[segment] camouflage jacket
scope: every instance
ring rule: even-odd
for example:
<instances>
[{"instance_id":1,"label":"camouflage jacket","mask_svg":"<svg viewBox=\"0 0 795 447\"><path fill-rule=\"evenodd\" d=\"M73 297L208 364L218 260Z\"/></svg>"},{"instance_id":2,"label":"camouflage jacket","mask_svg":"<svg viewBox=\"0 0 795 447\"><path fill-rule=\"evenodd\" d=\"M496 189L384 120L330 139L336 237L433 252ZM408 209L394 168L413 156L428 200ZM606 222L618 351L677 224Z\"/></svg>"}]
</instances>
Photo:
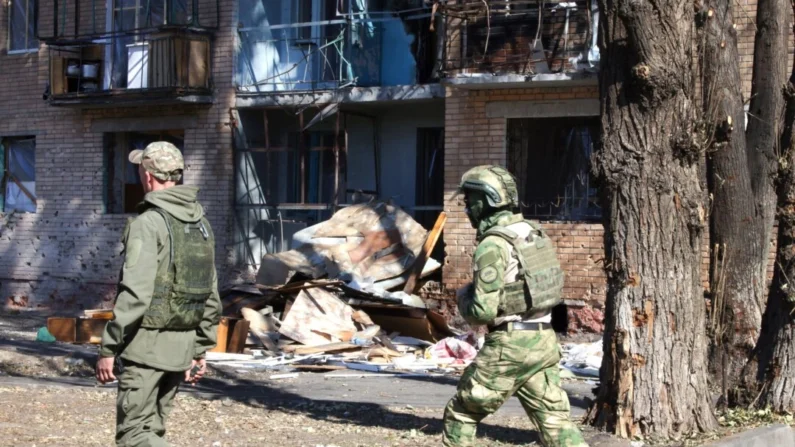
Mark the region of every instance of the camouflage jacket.
<instances>
[{"instance_id":1,"label":"camouflage jacket","mask_svg":"<svg viewBox=\"0 0 795 447\"><path fill-rule=\"evenodd\" d=\"M459 298L459 310L461 314L469 323L474 325L499 324L498 313L503 296L505 284L516 280L518 274L517 263L512 261L511 257L512 249L507 241L497 236L487 236L480 241L473 257L473 282L470 293L461 294ZM514 227L522 225L530 227L523 222L523 216L506 211L496 213L480 222L477 233L479 237L494 226Z\"/></svg>"}]
</instances>

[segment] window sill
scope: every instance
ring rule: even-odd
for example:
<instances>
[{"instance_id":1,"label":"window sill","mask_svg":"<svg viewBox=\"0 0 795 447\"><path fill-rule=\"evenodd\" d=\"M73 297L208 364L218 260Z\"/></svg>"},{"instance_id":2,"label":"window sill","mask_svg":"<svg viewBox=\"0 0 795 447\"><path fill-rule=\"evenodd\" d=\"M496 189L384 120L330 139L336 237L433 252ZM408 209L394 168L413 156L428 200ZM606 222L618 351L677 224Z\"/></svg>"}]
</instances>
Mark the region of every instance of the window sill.
<instances>
[{"instance_id":1,"label":"window sill","mask_svg":"<svg viewBox=\"0 0 795 447\"><path fill-rule=\"evenodd\" d=\"M13 55L24 55L34 53L38 53L40 48L36 48L34 49L10 50L5 53L10 56Z\"/></svg>"}]
</instances>

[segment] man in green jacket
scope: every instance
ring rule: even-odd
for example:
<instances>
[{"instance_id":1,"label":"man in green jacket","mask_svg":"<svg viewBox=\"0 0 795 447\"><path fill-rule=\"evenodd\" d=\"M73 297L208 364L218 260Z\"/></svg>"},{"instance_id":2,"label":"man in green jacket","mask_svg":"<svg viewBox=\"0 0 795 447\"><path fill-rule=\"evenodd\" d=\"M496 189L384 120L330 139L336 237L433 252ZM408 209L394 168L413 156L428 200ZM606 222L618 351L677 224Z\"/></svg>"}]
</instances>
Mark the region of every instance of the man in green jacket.
<instances>
[{"instance_id":1,"label":"man in green jacket","mask_svg":"<svg viewBox=\"0 0 795 447\"><path fill-rule=\"evenodd\" d=\"M140 215L128 224L124 234L125 258L113 313L114 317L105 328L96 369L97 379L103 383L114 381L118 372L117 421L116 444L120 446L165 446L165 420L169 413L180 382L196 382L206 373L205 352L215 346L221 305L217 289L213 232L201 206L197 201L198 187L178 186L184 167L183 156L173 144L161 141L150 144L143 150L133 150L128 159L136 165L146 194L138 210Z\"/></svg>"},{"instance_id":2,"label":"man in green jacket","mask_svg":"<svg viewBox=\"0 0 795 447\"><path fill-rule=\"evenodd\" d=\"M473 257L473 285L460 295L458 305L461 315L472 325L487 325L489 329L484 345L473 363L467 368L459 382L457 392L445 408L443 442L446 447L473 446L477 424L500 407L507 399L516 394L528 415L540 431L542 444L548 447L588 447L578 428L570 419L570 407L567 395L560 385L559 369L560 352L556 335L551 326L551 309L561 301L563 274L552 242L539 227L523 218L520 212L517 187L512 175L502 167L486 165L474 168L464 173L460 187L463 193L468 217L473 227L477 229L478 244Z\"/></svg>"}]
</instances>

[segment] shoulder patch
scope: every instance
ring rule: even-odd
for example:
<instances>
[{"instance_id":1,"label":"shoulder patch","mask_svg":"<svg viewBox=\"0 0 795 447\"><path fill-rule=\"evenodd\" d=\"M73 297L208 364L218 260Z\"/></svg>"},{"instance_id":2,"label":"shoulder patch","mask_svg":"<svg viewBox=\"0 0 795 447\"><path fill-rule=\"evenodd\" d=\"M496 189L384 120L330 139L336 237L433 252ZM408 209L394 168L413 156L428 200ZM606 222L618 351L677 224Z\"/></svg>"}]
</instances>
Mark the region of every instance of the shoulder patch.
<instances>
[{"instance_id":1,"label":"shoulder patch","mask_svg":"<svg viewBox=\"0 0 795 447\"><path fill-rule=\"evenodd\" d=\"M498 273L496 268L490 265L486 267L479 272L479 279L483 282L487 284L493 283L497 279Z\"/></svg>"}]
</instances>

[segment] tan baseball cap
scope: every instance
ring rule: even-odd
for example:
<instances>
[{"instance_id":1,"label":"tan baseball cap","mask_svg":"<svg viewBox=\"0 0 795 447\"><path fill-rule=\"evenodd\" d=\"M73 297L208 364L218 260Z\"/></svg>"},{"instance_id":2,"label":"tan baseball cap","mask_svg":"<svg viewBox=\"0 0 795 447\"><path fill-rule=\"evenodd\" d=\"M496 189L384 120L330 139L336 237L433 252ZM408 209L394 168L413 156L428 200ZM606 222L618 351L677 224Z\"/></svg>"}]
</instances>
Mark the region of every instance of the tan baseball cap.
<instances>
[{"instance_id":1,"label":"tan baseball cap","mask_svg":"<svg viewBox=\"0 0 795 447\"><path fill-rule=\"evenodd\" d=\"M129 156L129 161L135 164L140 164L151 174L162 181L177 181L181 178L184 167L184 161L181 153L179 149L171 143L164 141L157 141L148 145L142 150L138 149L131 152Z\"/></svg>"}]
</instances>

